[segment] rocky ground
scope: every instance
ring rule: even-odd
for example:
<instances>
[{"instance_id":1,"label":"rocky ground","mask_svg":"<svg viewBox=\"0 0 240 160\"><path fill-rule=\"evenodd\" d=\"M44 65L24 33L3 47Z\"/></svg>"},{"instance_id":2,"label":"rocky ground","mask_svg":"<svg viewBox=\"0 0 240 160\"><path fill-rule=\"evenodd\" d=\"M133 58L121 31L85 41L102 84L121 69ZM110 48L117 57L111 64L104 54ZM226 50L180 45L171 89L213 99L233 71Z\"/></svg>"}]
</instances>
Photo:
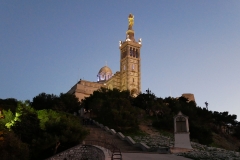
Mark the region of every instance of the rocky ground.
<instances>
[{"instance_id":1,"label":"rocky ground","mask_svg":"<svg viewBox=\"0 0 240 160\"><path fill-rule=\"evenodd\" d=\"M207 147L207 146L192 142L191 143L192 147L194 148L193 151L185 153L180 153L176 155L178 155L194 159L209 160L240 160L240 154L239 152L231 151L219 148L213 147Z\"/></svg>"},{"instance_id":2,"label":"rocky ground","mask_svg":"<svg viewBox=\"0 0 240 160\"><path fill-rule=\"evenodd\" d=\"M223 149L214 147L210 147L193 142L191 142L193 149L191 152L181 153L175 154L177 155L187 157L192 159L201 160L240 160L240 153L238 152ZM174 141L173 137L161 135L161 133L152 127L148 125L140 125L140 129L144 132L148 134L147 135L141 136L133 136L132 138L137 142L142 142L146 144L150 147L152 148L159 147L164 147L166 146L173 147L174 143Z\"/></svg>"},{"instance_id":3,"label":"rocky ground","mask_svg":"<svg viewBox=\"0 0 240 160\"><path fill-rule=\"evenodd\" d=\"M233 151L220 148L212 147L210 147L193 142L191 142L191 145L193 149L192 151L184 153L179 153L175 154L175 155L187 157L191 159L198 160L240 160L240 153L238 152ZM137 136L131 136L134 141L135 139L135 142L142 142L144 143L153 149L154 148L169 147L173 147L174 145L174 141L173 134L163 134L154 128L148 123L144 123L139 126L143 133L145 133L145 134ZM122 152L143 152L136 148L130 145L126 142L121 140L115 136L105 133L105 131L95 126L88 126L89 132L90 130L90 134L86 139L86 140L90 139L91 140L101 140L103 141L110 140L120 148Z\"/></svg>"}]
</instances>

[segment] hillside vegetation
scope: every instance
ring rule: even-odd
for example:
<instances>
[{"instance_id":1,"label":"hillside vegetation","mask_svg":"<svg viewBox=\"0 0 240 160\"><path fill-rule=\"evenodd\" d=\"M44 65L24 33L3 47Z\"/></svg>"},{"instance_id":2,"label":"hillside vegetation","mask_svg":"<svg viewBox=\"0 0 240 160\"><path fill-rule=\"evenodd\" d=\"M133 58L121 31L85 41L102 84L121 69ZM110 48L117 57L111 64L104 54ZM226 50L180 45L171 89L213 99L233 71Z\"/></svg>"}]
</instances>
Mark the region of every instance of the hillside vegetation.
<instances>
[{"instance_id":1,"label":"hillside vegetation","mask_svg":"<svg viewBox=\"0 0 240 160\"><path fill-rule=\"evenodd\" d=\"M78 144L83 140L88 133L86 129L81 124L79 118L73 115L73 112L77 112L80 108L80 104L75 96L67 94L61 94L59 96L42 93L35 97L34 97L32 102L28 101L24 102L17 101L16 99L6 99L4 100L0 99L0 109L1 113L0 126L0 132L2 133L0 143L0 160L13 160L44 159L49 157L58 152L65 150Z\"/></svg>"},{"instance_id":2,"label":"hillside vegetation","mask_svg":"<svg viewBox=\"0 0 240 160\"><path fill-rule=\"evenodd\" d=\"M191 140L203 144L210 146L220 147L232 150L239 150L240 144L240 123L236 120L237 116L229 114L226 110L225 112L210 111L205 108L198 107L195 102L191 101L183 97L175 98L170 97L162 98L156 96L149 90L140 94L135 98L131 96L129 91L120 91L116 89L110 90L102 88L91 95L80 102L74 95L68 94L60 94L59 96L51 94L42 93L38 95L31 101L20 102L13 98L5 99L0 99L0 155L1 159L19 159L23 160L30 159L44 159L78 144L85 138L88 132L81 124L78 116L76 116L80 108L84 108L90 115L90 117L109 127L130 135L147 135L140 130L146 125L154 127L163 133L173 133L173 117L180 111L184 114L189 117L190 131L190 136Z\"/></svg>"},{"instance_id":3,"label":"hillside vegetation","mask_svg":"<svg viewBox=\"0 0 240 160\"><path fill-rule=\"evenodd\" d=\"M93 93L90 97L86 98L81 102L81 106L92 112L90 117L96 119L103 124L122 132L135 132L142 120L147 119L151 121L154 128L168 132L173 133L173 118L180 110L185 115L189 117L190 135L191 140L203 144L235 150L239 150L240 144L240 122L237 121L237 116L233 114L229 114L228 111L223 112L211 111L197 106L195 102L191 101L183 97L176 98L168 97L164 98L158 97L148 89L145 93L141 93L135 98L131 97L130 92L126 91L121 92L116 89L110 90L103 88L102 89Z\"/></svg>"}]
</instances>

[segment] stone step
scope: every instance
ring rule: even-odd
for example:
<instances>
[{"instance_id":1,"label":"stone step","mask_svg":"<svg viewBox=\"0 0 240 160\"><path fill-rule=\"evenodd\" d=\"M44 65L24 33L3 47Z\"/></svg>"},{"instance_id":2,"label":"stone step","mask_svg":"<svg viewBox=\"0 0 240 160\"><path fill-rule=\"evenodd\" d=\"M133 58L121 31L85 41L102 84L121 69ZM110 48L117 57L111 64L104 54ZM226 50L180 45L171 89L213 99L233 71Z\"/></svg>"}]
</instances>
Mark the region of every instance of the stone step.
<instances>
[{"instance_id":1,"label":"stone step","mask_svg":"<svg viewBox=\"0 0 240 160\"><path fill-rule=\"evenodd\" d=\"M86 125L87 129L89 129L90 133L84 140L87 141L91 141L91 140L95 141L99 141L106 142L112 144L113 144L121 150L121 152L142 152L140 148L130 145L127 141L119 139L116 135L113 135L107 132L99 127L95 125Z\"/></svg>"}]
</instances>

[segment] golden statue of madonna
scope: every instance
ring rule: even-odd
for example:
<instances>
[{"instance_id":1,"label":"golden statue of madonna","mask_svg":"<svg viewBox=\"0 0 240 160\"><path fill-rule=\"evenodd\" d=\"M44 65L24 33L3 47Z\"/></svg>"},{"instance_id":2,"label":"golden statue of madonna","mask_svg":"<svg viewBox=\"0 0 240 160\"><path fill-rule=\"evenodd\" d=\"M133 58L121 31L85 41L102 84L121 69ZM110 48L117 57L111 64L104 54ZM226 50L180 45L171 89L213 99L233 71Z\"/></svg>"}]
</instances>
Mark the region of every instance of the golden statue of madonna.
<instances>
[{"instance_id":1,"label":"golden statue of madonna","mask_svg":"<svg viewBox=\"0 0 240 160\"><path fill-rule=\"evenodd\" d=\"M128 24L128 29L131 30L133 25L134 25L134 14L133 16L130 12L128 19L129 25Z\"/></svg>"}]
</instances>

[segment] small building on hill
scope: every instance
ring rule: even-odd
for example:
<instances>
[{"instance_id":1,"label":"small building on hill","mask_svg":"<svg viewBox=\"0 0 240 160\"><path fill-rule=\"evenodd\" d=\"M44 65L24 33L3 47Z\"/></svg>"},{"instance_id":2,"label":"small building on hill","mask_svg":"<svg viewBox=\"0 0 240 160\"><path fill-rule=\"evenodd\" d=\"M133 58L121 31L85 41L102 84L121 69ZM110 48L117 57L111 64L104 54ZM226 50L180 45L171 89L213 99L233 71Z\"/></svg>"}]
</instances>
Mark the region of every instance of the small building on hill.
<instances>
[{"instance_id":1,"label":"small building on hill","mask_svg":"<svg viewBox=\"0 0 240 160\"><path fill-rule=\"evenodd\" d=\"M184 97L188 99L190 101L194 101L195 103L195 99L194 94L190 93L185 93L181 95L183 96L181 97Z\"/></svg>"}]
</instances>

